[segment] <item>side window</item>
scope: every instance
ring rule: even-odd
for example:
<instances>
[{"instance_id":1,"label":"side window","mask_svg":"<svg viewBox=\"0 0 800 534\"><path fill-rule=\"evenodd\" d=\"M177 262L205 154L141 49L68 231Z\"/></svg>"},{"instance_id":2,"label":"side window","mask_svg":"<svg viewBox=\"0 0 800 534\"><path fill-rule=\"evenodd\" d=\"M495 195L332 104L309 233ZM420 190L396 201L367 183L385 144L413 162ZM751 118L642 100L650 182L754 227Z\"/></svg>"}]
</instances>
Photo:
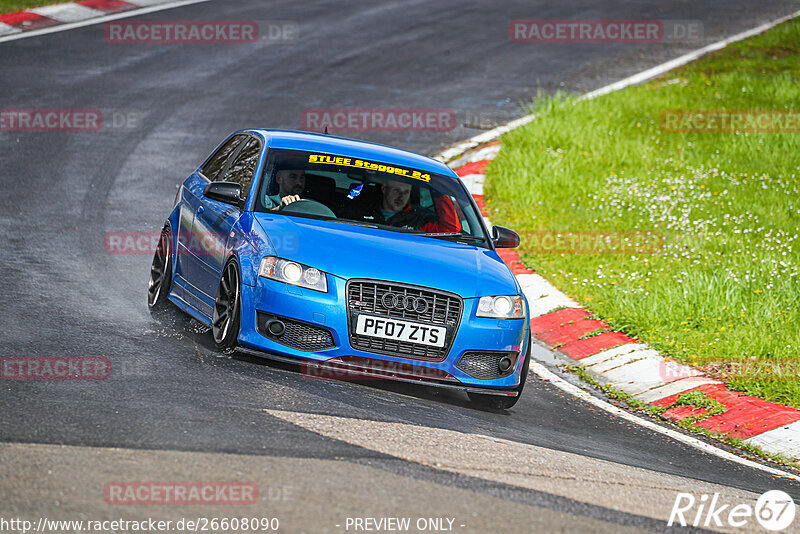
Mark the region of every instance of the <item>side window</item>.
<instances>
[{"instance_id":1,"label":"side window","mask_svg":"<svg viewBox=\"0 0 800 534\"><path fill-rule=\"evenodd\" d=\"M211 158L201 171L210 181L217 181L217 176L224 167L230 157L235 151L240 142L245 136L241 135L237 135L232 138L219 149Z\"/></svg>"},{"instance_id":2,"label":"side window","mask_svg":"<svg viewBox=\"0 0 800 534\"><path fill-rule=\"evenodd\" d=\"M221 181L239 183L242 187L242 192L245 197L249 192L261 152L261 144L259 140L251 137L246 143L238 155L236 159L229 167Z\"/></svg>"}]
</instances>

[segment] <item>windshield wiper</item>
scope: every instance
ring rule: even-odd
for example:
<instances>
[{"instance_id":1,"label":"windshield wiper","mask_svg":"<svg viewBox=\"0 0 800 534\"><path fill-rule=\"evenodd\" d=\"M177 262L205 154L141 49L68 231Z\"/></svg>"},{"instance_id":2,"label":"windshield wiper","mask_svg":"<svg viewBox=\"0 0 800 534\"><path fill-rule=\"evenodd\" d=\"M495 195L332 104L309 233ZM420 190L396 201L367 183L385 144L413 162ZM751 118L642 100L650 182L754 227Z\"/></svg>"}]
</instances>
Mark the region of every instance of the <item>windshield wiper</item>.
<instances>
[{"instance_id":1,"label":"windshield wiper","mask_svg":"<svg viewBox=\"0 0 800 534\"><path fill-rule=\"evenodd\" d=\"M461 240L471 242L483 242L486 240L482 237L474 236L465 234L457 233L422 233L418 235L456 240Z\"/></svg>"}]
</instances>

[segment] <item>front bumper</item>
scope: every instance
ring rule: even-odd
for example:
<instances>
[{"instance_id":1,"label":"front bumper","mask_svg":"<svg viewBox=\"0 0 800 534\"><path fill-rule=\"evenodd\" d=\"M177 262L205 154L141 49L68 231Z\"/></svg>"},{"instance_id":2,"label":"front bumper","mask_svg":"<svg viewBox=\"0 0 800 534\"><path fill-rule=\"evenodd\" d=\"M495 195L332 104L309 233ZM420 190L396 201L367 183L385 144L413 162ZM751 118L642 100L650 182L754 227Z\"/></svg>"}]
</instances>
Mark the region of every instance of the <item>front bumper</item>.
<instances>
[{"instance_id":1,"label":"front bumper","mask_svg":"<svg viewBox=\"0 0 800 534\"><path fill-rule=\"evenodd\" d=\"M346 297L346 280L328 274L328 293L323 293L262 278L253 287L242 285L240 351L279 360L300 363L305 373L319 377L363 379L388 379L500 395L515 395L529 338L529 325L527 319L503 320L474 317L478 298L464 299L462 318L446 359L437 362L365 352L352 347L350 343ZM329 331L333 347L321 350L303 350L280 343L263 333L264 313L285 318ZM464 353L476 351L507 352L517 354L511 374L500 378L478 379L459 369L457 363ZM261 332L257 326L257 316L262 317Z\"/></svg>"}]
</instances>

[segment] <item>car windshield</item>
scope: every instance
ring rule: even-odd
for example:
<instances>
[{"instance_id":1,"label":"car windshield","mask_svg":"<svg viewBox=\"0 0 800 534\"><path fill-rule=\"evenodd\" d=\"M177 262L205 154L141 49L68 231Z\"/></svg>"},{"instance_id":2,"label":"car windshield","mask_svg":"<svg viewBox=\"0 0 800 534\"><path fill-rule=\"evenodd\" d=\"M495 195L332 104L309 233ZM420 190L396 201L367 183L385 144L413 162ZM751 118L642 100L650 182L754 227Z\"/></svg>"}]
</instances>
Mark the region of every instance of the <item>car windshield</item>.
<instances>
[{"instance_id":1,"label":"car windshield","mask_svg":"<svg viewBox=\"0 0 800 534\"><path fill-rule=\"evenodd\" d=\"M454 178L376 161L321 153L282 149L270 149L260 183L254 210L296 216L333 220L343 223L370 226L446 239L486 245L486 236L478 213L462 185Z\"/></svg>"}]
</instances>

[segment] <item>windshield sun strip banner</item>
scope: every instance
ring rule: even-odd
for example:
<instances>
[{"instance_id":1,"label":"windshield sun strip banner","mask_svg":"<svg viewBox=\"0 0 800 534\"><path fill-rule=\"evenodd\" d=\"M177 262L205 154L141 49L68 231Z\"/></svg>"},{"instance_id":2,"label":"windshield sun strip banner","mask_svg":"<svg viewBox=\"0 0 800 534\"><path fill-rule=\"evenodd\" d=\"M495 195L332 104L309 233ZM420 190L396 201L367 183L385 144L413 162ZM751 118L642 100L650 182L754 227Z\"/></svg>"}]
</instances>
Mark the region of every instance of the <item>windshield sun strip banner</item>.
<instances>
[{"instance_id":1,"label":"windshield sun strip banner","mask_svg":"<svg viewBox=\"0 0 800 534\"><path fill-rule=\"evenodd\" d=\"M341 156L337 156L320 154L309 154L308 163L351 167L393 174L403 177L430 182L430 174L394 166Z\"/></svg>"}]
</instances>

